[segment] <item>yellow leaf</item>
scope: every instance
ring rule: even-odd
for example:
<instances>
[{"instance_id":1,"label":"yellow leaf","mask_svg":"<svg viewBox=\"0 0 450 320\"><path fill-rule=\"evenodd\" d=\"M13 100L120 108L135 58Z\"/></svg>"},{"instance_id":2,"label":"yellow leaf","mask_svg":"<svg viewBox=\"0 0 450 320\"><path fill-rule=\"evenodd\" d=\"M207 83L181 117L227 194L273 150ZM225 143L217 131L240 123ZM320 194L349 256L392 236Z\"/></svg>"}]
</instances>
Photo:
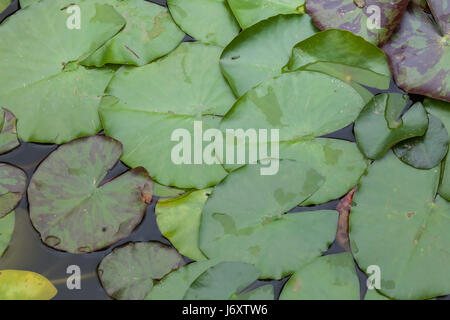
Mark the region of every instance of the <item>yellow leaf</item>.
<instances>
[{"instance_id":1,"label":"yellow leaf","mask_svg":"<svg viewBox=\"0 0 450 320\"><path fill-rule=\"evenodd\" d=\"M57 290L49 280L42 276L34 272L17 270L0 270L0 300L50 300L57 294Z\"/></svg>"}]
</instances>

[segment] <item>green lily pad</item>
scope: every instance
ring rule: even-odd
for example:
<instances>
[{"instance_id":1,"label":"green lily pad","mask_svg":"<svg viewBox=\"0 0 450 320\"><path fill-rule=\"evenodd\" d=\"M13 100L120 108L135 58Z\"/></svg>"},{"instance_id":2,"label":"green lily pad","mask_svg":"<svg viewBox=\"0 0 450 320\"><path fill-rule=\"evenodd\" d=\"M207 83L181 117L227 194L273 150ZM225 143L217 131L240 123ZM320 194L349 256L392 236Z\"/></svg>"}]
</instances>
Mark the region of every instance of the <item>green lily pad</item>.
<instances>
[{"instance_id":1,"label":"green lily pad","mask_svg":"<svg viewBox=\"0 0 450 320\"><path fill-rule=\"evenodd\" d=\"M408 92L423 95L441 100L450 101L450 51L449 47L450 43L450 35L448 30L439 30L435 24L423 9L416 5L411 4L405 14L396 32L386 44L383 48L389 59L396 83L399 87Z\"/></svg>"},{"instance_id":2,"label":"green lily pad","mask_svg":"<svg viewBox=\"0 0 450 320\"><path fill-rule=\"evenodd\" d=\"M239 33L240 28L230 9L226 0L192 0L188 1L182 0L168 0L167 4L171 14L176 23L188 34L197 40L207 44L217 45L224 47Z\"/></svg>"},{"instance_id":3,"label":"green lily pad","mask_svg":"<svg viewBox=\"0 0 450 320\"><path fill-rule=\"evenodd\" d=\"M381 49L348 31L334 29L320 32L299 43L293 48L292 55L288 64L286 65L285 70L290 71L294 71L299 69L324 72L350 84L354 82L379 89L388 89L390 84L391 75L385 54Z\"/></svg>"},{"instance_id":4,"label":"green lily pad","mask_svg":"<svg viewBox=\"0 0 450 320\"><path fill-rule=\"evenodd\" d=\"M228 3L236 18L243 29L246 29L260 21L281 14L293 14L304 13L303 6L306 0L232 0L228 0Z\"/></svg>"},{"instance_id":5,"label":"green lily pad","mask_svg":"<svg viewBox=\"0 0 450 320\"><path fill-rule=\"evenodd\" d=\"M302 15L280 15L260 22L248 29L242 32L225 48L220 59L220 63L223 73L231 87L237 96L241 96L247 91L265 80L281 74L283 66L288 62L291 55L291 51L295 44L313 35L317 30L313 25L311 19L307 14Z\"/></svg>"},{"instance_id":6,"label":"green lily pad","mask_svg":"<svg viewBox=\"0 0 450 320\"><path fill-rule=\"evenodd\" d=\"M106 134L115 138L122 142L124 146L122 161L131 167L144 166L155 180L161 184L184 189L194 188L201 189L215 185L226 176L226 172L220 164L175 164L172 160L172 149L180 143L173 140L172 136L175 130L186 129L193 138L194 121L204 121L203 130L207 131L210 115L222 115L231 107L236 99L221 73L218 63L221 50L219 47L206 45L199 43L184 43L165 58L143 67L128 67L120 70L110 84L108 93L120 99L120 101L111 97L105 97L100 112Z\"/></svg>"},{"instance_id":7,"label":"green lily pad","mask_svg":"<svg viewBox=\"0 0 450 320\"><path fill-rule=\"evenodd\" d=\"M107 64L121 64L141 66L167 54L178 46L185 36L172 19L167 9L157 4L141 0L116 0L107 2L113 5L115 10L123 16L126 21L124 29L86 59L82 63L83 65L101 67Z\"/></svg>"},{"instance_id":8,"label":"green lily pad","mask_svg":"<svg viewBox=\"0 0 450 320\"><path fill-rule=\"evenodd\" d=\"M362 37L373 44L381 46L387 41L399 23L408 5L409 0L338 0L334 1L326 0L306 0L306 10L311 16L316 26L321 30L332 29L340 29L350 31Z\"/></svg>"},{"instance_id":9,"label":"green lily pad","mask_svg":"<svg viewBox=\"0 0 450 320\"><path fill-rule=\"evenodd\" d=\"M354 202L350 217L350 231L351 247L355 258L360 268L364 271L371 265L379 266L381 273L381 292L389 297L397 299L425 299L448 294L450 290L450 276L446 267L450 262L450 258L446 253L450 244L450 239L447 231L450 227L450 203L436 195L440 177L439 167L428 170L419 170L405 164L389 151L383 158L373 163L368 170L368 174L361 179L360 186L353 199Z\"/></svg>"},{"instance_id":10,"label":"green lily pad","mask_svg":"<svg viewBox=\"0 0 450 320\"><path fill-rule=\"evenodd\" d=\"M243 290L256 280L258 279L259 271L251 265L240 262L223 262L211 267L205 271L191 284L184 297L185 300L228 300Z\"/></svg>"},{"instance_id":11,"label":"green lily pad","mask_svg":"<svg viewBox=\"0 0 450 320\"><path fill-rule=\"evenodd\" d=\"M20 270L0 270L0 300L50 300L57 294L57 290L54 286L48 279L41 275L33 272Z\"/></svg>"},{"instance_id":12,"label":"green lily pad","mask_svg":"<svg viewBox=\"0 0 450 320\"><path fill-rule=\"evenodd\" d=\"M296 271L286 284L283 289L280 295L280 300L360 300L360 287L358 278L351 253L341 253L320 257Z\"/></svg>"},{"instance_id":13,"label":"green lily pad","mask_svg":"<svg viewBox=\"0 0 450 320\"><path fill-rule=\"evenodd\" d=\"M20 145L17 136L16 124L17 120L15 116L9 110L2 108L0 111L0 154L8 152Z\"/></svg>"},{"instance_id":14,"label":"green lily pad","mask_svg":"<svg viewBox=\"0 0 450 320\"><path fill-rule=\"evenodd\" d=\"M428 128L424 136L409 139L397 144L393 149L396 155L404 162L416 168L423 169L431 169L438 165L446 156L449 148L449 135L443 123L436 117L428 114L429 122Z\"/></svg>"},{"instance_id":15,"label":"green lily pad","mask_svg":"<svg viewBox=\"0 0 450 320\"><path fill-rule=\"evenodd\" d=\"M40 1L41 0L19 0L20 6L22 9L26 7L27 7L33 3Z\"/></svg>"},{"instance_id":16,"label":"green lily pad","mask_svg":"<svg viewBox=\"0 0 450 320\"><path fill-rule=\"evenodd\" d=\"M6 216L2 218L0 218L0 259L8 247L9 243L14 231L15 221L15 212L13 211Z\"/></svg>"},{"instance_id":17,"label":"green lily pad","mask_svg":"<svg viewBox=\"0 0 450 320\"><path fill-rule=\"evenodd\" d=\"M12 211L18 204L22 198L26 190L27 182L27 176L25 172L18 168L14 166L4 163L0 163L0 218L4 217Z\"/></svg>"},{"instance_id":18,"label":"green lily pad","mask_svg":"<svg viewBox=\"0 0 450 320\"><path fill-rule=\"evenodd\" d=\"M225 180L214 188L203 209L200 230L200 248L207 257L224 261L242 261L256 266L261 272L260 278L279 279L295 271L298 267L323 253L334 239L337 225L337 211L321 211L283 214L311 196L323 184L323 179L315 170L300 162L281 159L279 172L272 176L264 176L260 174L261 165L248 165L230 173Z\"/></svg>"},{"instance_id":19,"label":"green lily pad","mask_svg":"<svg viewBox=\"0 0 450 320\"><path fill-rule=\"evenodd\" d=\"M355 122L354 133L359 147L366 157L372 159L379 159L389 150L395 145L400 142L414 137L423 136L427 130L428 126L428 117L426 112L421 103L416 103L400 118L401 113L407 105L409 100L408 96L394 93L388 94L381 94L374 97L363 109Z\"/></svg>"},{"instance_id":20,"label":"green lily pad","mask_svg":"<svg viewBox=\"0 0 450 320\"><path fill-rule=\"evenodd\" d=\"M0 13L2 12L11 4L12 0L0 0Z\"/></svg>"},{"instance_id":21,"label":"green lily pad","mask_svg":"<svg viewBox=\"0 0 450 320\"><path fill-rule=\"evenodd\" d=\"M153 183L146 170L140 167L129 171L111 181L101 184L107 173L116 163L122 152L122 147L119 141L103 136L92 136L75 140L60 147L52 153L41 163L31 179L28 194L31 221L41 236L44 243L53 248L74 253L84 253L99 250L127 237L143 219L147 205L152 199Z\"/></svg>"},{"instance_id":22,"label":"green lily pad","mask_svg":"<svg viewBox=\"0 0 450 320\"><path fill-rule=\"evenodd\" d=\"M98 274L102 285L111 298L123 300L142 300L145 296L152 288L155 282L171 272L181 267L185 264L183 257L174 249L165 245L155 242L130 243L122 247L116 248L102 260L98 268Z\"/></svg>"},{"instance_id":23,"label":"green lily pad","mask_svg":"<svg viewBox=\"0 0 450 320\"><path fill-rule=\"evenodd\" d=\"M268 284L269 285L264 285L250 291L249 291L232 296L230 300L260 300L258 301L265 300L274 300L274 288L272 285Z\"/></svg>"},{"instance_id":24,"label":"green lily pad","mask_svg":"<svg viewBox=\"0 0 450 320\"><path fill-rule=\"evenodd\" d=\"M442 121L446 128L448 133L450 130L450 104L442 101L427 99L424 102L425 107L429 113L437 117ZM447 155L446 159L443 163L441 182L439 190L439 194L444 198L450 202L450 156Z\"/></svg>"},{"instance_id":25,"label":"green lily pad","mask_svg":"<svg viewBox=\"0 0 450 320\"><path fill-rule=\"evenodd\" d=\"M154 182L154 193L153 193L155 197L159 197L164 199L177 197L182 195L186 193L187 191L188 190L179 189L162 185Z\"/></svg>"},{"instance_id":26,"label":"green lily pad","mask_svg":"<svg viewBox=\"0 0 450 320\"><path fill-rule=\"evenodd\" d=\"M62 0L37 2L25 9L19 11L0 25L0 67L1 71L0 76L0 105L14 113L18 120L18 133L21 140L31 142L54 143L63 143L78 137L97 133L101 128L97 109L102 95L114 72L114 69L87 69L77 64L116 34L126 23L113 7L100 0ZM64 9L71 4L78 5L82 13L82 26L79 30L67 28L71 15Z\"/></svg>"},{"instance_id":27,"label":"green lily pad","mask_svg":"<svg viewBox=\"0 0 450 320\"><path fill-rule=\"evenodd\" d=\"M159 229L164 236L169 240L180 253L189 258L197 261L207 259L200 250L198 246L198 239L202 209L212 189L206 189L204 190L192 191L180 197L163 201L158 201L155 212Z\"/></svg>"}]
</instances>

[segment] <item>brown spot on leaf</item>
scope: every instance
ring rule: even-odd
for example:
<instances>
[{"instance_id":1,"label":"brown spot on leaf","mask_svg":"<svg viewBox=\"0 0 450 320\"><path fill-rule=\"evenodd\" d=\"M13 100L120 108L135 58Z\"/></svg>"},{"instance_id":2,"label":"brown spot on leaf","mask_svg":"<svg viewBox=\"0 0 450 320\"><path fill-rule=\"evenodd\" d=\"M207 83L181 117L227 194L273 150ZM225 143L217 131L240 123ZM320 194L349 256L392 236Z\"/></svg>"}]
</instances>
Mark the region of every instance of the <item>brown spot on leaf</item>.
<instances>
[{"instance_id":1,"label":"brown spot on leaf","mask_svg":"<svg viewBox=\"0 0 450 320\"><path fill-rule=\"evenodd\" d=\"M407 217L410 218L415 214L417 213L415 212L409 212L408 214L407 212Z\"/></svg>"},{"instance_id":2,"label":"brown spot on leaf","mask_svg":"<svg viewBox=\"0 0 450 320\"><path fill-rule=\"evenodd\" d=\"M336 239L339 245L345 249L345 250L350 251L350 248L348 232L349 217L351 209L352 202L354 194L358 187L356 186L343 198L341 200L337 206L336 210L339 212L338 227L337 233L336 235Z\"/></svg>"}]
</instances>

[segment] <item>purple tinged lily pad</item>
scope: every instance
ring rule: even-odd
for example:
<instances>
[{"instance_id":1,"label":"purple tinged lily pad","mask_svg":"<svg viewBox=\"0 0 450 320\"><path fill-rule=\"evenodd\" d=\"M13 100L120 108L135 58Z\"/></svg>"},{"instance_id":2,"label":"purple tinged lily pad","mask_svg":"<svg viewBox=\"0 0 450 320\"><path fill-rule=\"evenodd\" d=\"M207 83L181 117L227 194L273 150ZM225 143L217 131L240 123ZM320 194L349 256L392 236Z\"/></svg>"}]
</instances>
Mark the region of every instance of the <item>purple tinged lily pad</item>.
<instances>
[{"instance_id":1,"label":"purple tinged lily pad","mask_svg":"<svg viewBox=\"0 0 450 320\"><path fill-rule=\"evenodd\" d=\"M20 169L11 165L3 163L0 163L0 219L8 214L15 208L22 198L26 190L27 178L26 174Z\"/></svg>"},{"instance_id":2,"label":"purple tinged lily pad","mask_svg":"<svg viewBox=\"0 0 450 320\"><path fill-rule=\"evenodd\" d=\"M313 19L315 26L322 30L331 29L340 29L350 31L365 38L367 41L380 46L386 42L399 23L410 0L306 0L306 9Z\"/></svg>"},{"instance_id":3,"label":"purple tinged lily pad","mask_svg":"<svg viewBox=\"0 0 450 320\"><path fill-rule=\"evenodd\" d=\"M446 34L442 33L429 17L419 6L411 4L408 8L400 25L396 32L386 44L383 48L388 57L395 80L398 86L410 93L425 95L439 100L450 101L450 34Z\"/></svg>"},{"instance_id":4,"label":"purple tinged lily pad","mask_svg":"<svg viewBox=\"0 0 450 320\"><path fill-rule=\"evenodd\" d=\"M123 151L121 143L114 139L102 136L91 136L72 141L61 146L44 160L38 168L31 180L28 192L31 219L34 226L39 232L44 243L51 247L73 253L83 253L95 251L106 247L128 236L142 220L147 206L151 201L153 190L153 183L146 170L141 167L131 170L112 180L102 182L109 170L113 167L120 157Z\"/></svg>"},{"instance_id":5,"label":"purple tinged lily pad","mask_svg":"<svg viewBox=\"0 0 450 320\"><path fill-rule=\"evenodd\" d=\"M450 1L446 0L427 0L428 5L432 14L436 20L441 30L442 35L447 35L447 37L450 33Z\"/></svg>"},{"instance_id":6,"label":"purple tinged lily pad","mask_svg":"<svg viewBox=\"0 0 450 320\"><path fill-rule=\"evenodd\" d=\"M7 153L15 148L20 145L17 135L16 124L17 120L13 113L3 107L0 111L0 154Z\"/></svg>"}]
</instances>

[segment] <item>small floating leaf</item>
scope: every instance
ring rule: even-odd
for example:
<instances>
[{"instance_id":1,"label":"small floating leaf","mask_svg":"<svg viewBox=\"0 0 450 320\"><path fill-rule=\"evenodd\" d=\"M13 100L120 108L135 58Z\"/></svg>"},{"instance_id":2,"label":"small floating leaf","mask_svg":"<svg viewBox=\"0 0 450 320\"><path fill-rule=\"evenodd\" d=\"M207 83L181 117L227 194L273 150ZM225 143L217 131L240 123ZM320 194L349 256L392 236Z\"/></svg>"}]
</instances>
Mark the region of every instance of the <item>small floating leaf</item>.
<instances>
[{"instance_id":1,"label":"small floating leaf","mask_svg":"<svg viewBox=\"0 0 450 320\"><path fill-rule=\"evenodd\" d=\"M358 187L354 187L346 196L342 198L338 204L336 209L339 213L338 226L336 237L336 242L343 248L347 251L350 251L349 234L349 219L351 208L353 198L354 194Z\"/></svg>"},{"instance_id":2,"label":"small floating leaf","mask_svg":"<svg viewBox=\"0 0 450 320\"><path fill-rule=\"evenodd\" d=\"M423 169L431 169L438 165L446 156L449 148L449 135L443 123L436 117L428 114L429 122L428 128L424 136L413 138L402 142L396 145L393 149L396 155L404 162L416 168Z\"/></svg>"},{"instance_id":3,"label":"small floating leaf","mask_svg":"<svg viewBox=\"0 0 450 320\"><path fill-rule=\"evenodd\" d=\"M149 291L152 290L155 281L161 279L172 271L176 270L185 264L181 255L174 249L165 245L155 242L148 242L144 243L130 243L124 246L115 249L103 259L98 268L99 277L104 288L110 297L122 300L142 300Z\"/></svg>"},{"instance_id":4,"label":"small floating leaf","mask_svg":"<svg viewBox=\"0 0 450 320\"><path fill-rule=\"evenodd\" d=\"M359 147L366 157L372 159L379 159L389 150L395 145L400 142L414 137L423 136L428 128L428 117L426 112L421 103L416 103L400 118L402 112L408 104L409 98L403 95L394 93L388 94L381 94L374 97L363 109L355 122L354 133ZM391 129L388 124L391 124Z\"/></svg>"},{"instance_id":5,"label":"small floating leaf","mask_svg":"<svg viewBox=\"0 0 450 320\"><path fill-rule=\"evenodd\" d=\"M0 218L0 259L2 255L3 255L7 248L9 244L11 238L14 231L15 221L15 212L13 211L14 212L10 212L7 216Z\"/></svg>"},{"instance_id":6,"label":"small floating leaf","mask_svg":"<svg viewBox=\"0 0 450 320\"><path fill-rule=\"evenodd\" d=\"M0 163L0 218L1 218L8 214L15 208L22 198L26 190L27 180L27 175L20 169L11 165L3 163Z\"/></svg>"},{"instance_id":7,"label":"small floating leaf","mask_svg":"<svg viewBox=\"0 0 450 320\"><path fill-rule=\"evenodd\" d=\"M145 169L139 168L131 170L112 180L101 185L102 181L107 173L115 164L122 153L122 146L118 141L104 136L92 136L75 140L60 147L46 158L39 166L32 178L28 190L28 197L30 209L30 217L34 226L39 232L44 243L54 248L74 253L84 253L99 250L127 237L142 220L148 203L152 200L153 184Z\"/></svg>"},{"instance_id":8,"label":"small floating leaf","mask_svg":"<svg viewBox=\"0 0 450 320\"><path fill-rule=\"evenodd\" d=\"M302 8L306 0L233 0L228 0L228 3L236 18L243 29L246 29L260 21L280 14L294 14L303 13Z\"/></svg>"},{"instance_id":9,"label":"small floating leaf","mask_svg":"<svg viewBox=\"0 0 450 320\"><path fill-rule=\"evenodd\" d=\"M3 107L0 111L0 154L8 152L20 145L17 136L16 124L17 120L15 116L8 110Z\"/></svg>"},{"instance_id":10,"label":"small floating leaf","mask_svg":"<svg viewBox=\"0 0 450 320\"><path fill-rule=\"evenodd\" d=\"M167 4L173 18L180 27L188 34L197 40L207 44L217 45L224 47L239 33L240 28L229 7L226 0L168 0Z\"/></svg>"},{"instance_id":11,"label":"small floating leaf","mask_svg":"<svg viewBox=\"0 0 450 320\"><path fill-rule=\"evenodd\" d=\"M309 16L305 15L280 15L260 22L248 29L242 32L225 48L220 59L220 63L223 73L231 87L237 96L241 96L247 91L265 80L281 74L282 68L289 60L293 46L297 43L313 35L316 31Z\"/></svg>"},{"instance_id":12,"label":"small floating leaf","mask_svg":"<svg viewBox=\"0 0 450 320\"><path fill-rule=\"evenodd\" d=\"M34 272L17 270L0 270L0 300L50 300L57 294L57 290L51 282L44 277Z\"/></svg>"},{"instance_id":13,"label":"small floating leaf","mask_svg":"<svg viewBox=\"0 0 450 320\"><path fill-rule=\"evenodd\" d=\"M364 38L368 41L376 45L380 46L387 41L400 21L410 0L337 0L333 1L327 0L306 0L306 10L311 16L316 26L321 30L332 29L340 29L350 31Z\"/></svg>"},{"instance_id":14,"label":"small floating leaf","mask_svg":"<svg viewBox=\"0 0 450 320\"><path fill-rule=\"evenodd\" d=\"M286 284L283 289L280 296L280 300L360 300L360 290L359 282L352 256L350 253L339 253L320 257L296 271Z\"/></svg>"}]
</instances>

